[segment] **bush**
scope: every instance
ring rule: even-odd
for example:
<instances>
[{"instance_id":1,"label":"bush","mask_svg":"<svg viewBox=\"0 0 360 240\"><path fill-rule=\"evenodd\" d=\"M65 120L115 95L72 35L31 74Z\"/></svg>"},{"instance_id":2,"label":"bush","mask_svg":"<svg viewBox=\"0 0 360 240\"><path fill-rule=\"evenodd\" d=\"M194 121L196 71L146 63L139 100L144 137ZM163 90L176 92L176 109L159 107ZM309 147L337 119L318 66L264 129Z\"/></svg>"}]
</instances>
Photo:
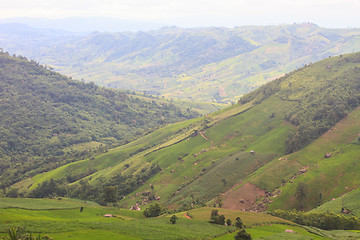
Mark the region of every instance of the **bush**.
<instances>
[{"instance_id":1,"label":"bush","mask_svg":"<svg viewBox=\"0 0 360 240\"><path fill-rule=\"evenodd\" d=\"M162 207L157 203L153 204L152 204L143 212L145 213L143 213L145 217L156 217L160 215L163 211Z\"/></svg>"},{"instance_id":2,"label":"bush","mask_svg":"<svg viewBox=\"0 0 360 240\"><path fill-rule=\"evenodd\" d=\"M237 217L234 225L236 225L234 226L240 229L241 229L245 226L244 225L240 217Z\"/></svg>"},{"instance_id":3,"label":"bush","mask_svg":"<svg viewBox=\"0 0 360 240\"><path fill-rule=\"evenodd\" d=\"M252 238L250 234L248 233L243 229L244 230L239 231L234 237L235 240L252 240Z\"/></svg>"},{"instance_id":4,"label":"bush","mask_svg":"<svg viewBox=\"0 0 360 240\"><path fill-rule=\"evenodd\" d=\"M209 222L214 224L225 225L225 216L223 215L218 215L218 210L212 210Z\"/></svg>"},{"instance_id":5,"label":"bush","mask_svg":"<svg viewBox=\"0 0 360 240\"><path fill-rule=\"evenodd\" d=\"M170 222L173 224L175 224L178 219L179 218L175 215L174 215L170 218Z\"/></svg>"}]
</instances>

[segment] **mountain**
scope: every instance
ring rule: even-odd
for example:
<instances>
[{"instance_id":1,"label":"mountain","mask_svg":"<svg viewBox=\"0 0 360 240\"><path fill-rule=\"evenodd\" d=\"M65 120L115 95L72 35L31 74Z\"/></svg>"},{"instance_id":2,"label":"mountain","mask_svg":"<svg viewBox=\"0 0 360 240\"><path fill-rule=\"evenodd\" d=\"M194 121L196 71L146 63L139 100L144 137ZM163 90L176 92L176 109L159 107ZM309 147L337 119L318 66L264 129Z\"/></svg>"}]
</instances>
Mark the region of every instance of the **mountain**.
<instances>
[{"instance_id":1,"label":"mountain","mask_svg":"<svg viewBox=\"0 0 360 240\"><path fill-rule=\"evenodd\" d=\"M265 85L242 97L237 104L230 107L203 117L169 125L127 144L113 149L99 156L68 164L17 183L14 187L35 197L43 197L51 195L63 195L97 201L103 204L114 202L123 207L146 204L157 201L171 208L187 209L197 206L210 205L233 209L261 211L267 208L300 209L308 210L358 187L360 180L358 176L359 126L360 84L359 75L360 53L332 57L303 67ZM302 197L294 197L302 192Z\"/></svg>"},{"instance_id":2,"label":"mountain","mask_svg":"<svg viewBox=\"0 0 360 240\"><path fill-rule=\"evenodd\" d=\"M161 28L163 25L154 21L155 22L146 21L126 20L114 18L98 17L76 17L55 19L39 18L34 18L24 17L22 18L14 18L0 19L0 23L6 24L10 23L14 23L27 24L33 28L42 29L52 29L69 32L76 33L89 33L97 31L106 32L121 32L130 31L134 32L139 31L147 31Z\"/></svg>"},{"instance_id":3,"label":"mountain","mask_svg":"<svg viewBox=\"0 0 360 240\"><path fill-rule=\"evenodd\" d=\"M6 53L0 53L0 93L1 97L0 108L0 156L0 176L2 187L10 185L29 176L58 167L67 163L80 160L104 151L111 146L116 146L130 141L164 124L190 119L200 115L190 109L181 109L173 104L153 98L140 97L100 87L92 83L85 83L73 80L48 69L34 61L21 56L10 56Z\"/></svg>"},{"instance_id":4,"label":"mountain","mask_svg":"<svg viewBox=\"0 0 360 240\"><path fill-rule=\"evenodd\" d=\"M36 47L28 42L15 37L1 37L0 43L7 51L31 57L44 64L49 65L63 73L88 82L92 81L102 86L117 88L132 89L138 91L145 91L150 94L164 96L169 98L228 103L237 101L241 96L272 80L278 78L291 71L313 62L335 55L360 51L360 29L326 29L313 24L301 24L270 26L248 26L232 28L223 28L219 27L186 29L175 27L165 27L155 31L109 33L111 32L97 32L84 36L75 36L69 39L64 39L60 37L56 39L32 40L38 43Z\"/></svg>"}]
</instances>

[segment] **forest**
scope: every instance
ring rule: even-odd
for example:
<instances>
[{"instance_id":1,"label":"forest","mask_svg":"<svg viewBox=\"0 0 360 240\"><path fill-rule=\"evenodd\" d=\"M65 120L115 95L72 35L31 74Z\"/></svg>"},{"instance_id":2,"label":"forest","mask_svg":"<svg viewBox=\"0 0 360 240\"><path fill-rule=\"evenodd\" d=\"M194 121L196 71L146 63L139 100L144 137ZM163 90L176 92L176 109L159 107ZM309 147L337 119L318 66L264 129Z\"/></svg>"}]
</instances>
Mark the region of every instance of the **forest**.
<instances>
[{"instance_id":1,"label":"forest","mask_svg":"<svg viewBox=\"0 0 360 240\"><path fill-rule=\"evenodd\" d=\"M126 143L165 124L181 121L199 116L197 112L190 110L183 110L171 103L131 96L122 91L99 87L93 83L87 83L76 81L55 72L47 67L21 56L11 56L7 53L0 53L0 160L0 171L1 189L14 183L39 173L53 169L67 163L87 158L103 152L110 148ZM87 147L78 147L83 143Z\"/></svg>"}]
</instances>

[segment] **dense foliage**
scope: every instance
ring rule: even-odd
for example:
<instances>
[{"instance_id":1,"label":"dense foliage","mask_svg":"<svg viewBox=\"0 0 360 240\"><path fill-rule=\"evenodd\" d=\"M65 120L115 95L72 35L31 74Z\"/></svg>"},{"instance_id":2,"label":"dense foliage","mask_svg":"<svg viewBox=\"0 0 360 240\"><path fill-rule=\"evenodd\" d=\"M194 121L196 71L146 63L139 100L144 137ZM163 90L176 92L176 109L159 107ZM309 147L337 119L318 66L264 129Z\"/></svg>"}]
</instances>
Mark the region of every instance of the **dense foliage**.
<instances>
[{"instance_id":1,"label":"dense foliage","mask_svg":"<svg viewBox=\"0 0 360 240\"><path fill-rule=\"evenodd\" d=\"M318 213L305 213L301 211L293 210L289 211L283 210L276 210L269 212L269 214L303 225L312 226L326 230L360 230L360 221L357 217L353 216L347 216L330 212Z\"/></svg>"},{"instance_id":2,"label":"dense foliage","mask_svg":"<svg viewBox=\"0 0 360 240\"><path fill-rule=\"evenodd\" d=\"M252 238L250 234L248 233L243 229L239 231L234 237L235 240L252 240Z\"/></svg>"},{"instance_id":3,"label":"dense foliage","mask_svg":"<svg viewBox=\"0 0 360 240\"><path fill-rule=\"evenodd\" d=\"M142 100L135 97L130 97L125 93L98 87L92 83L88 84L73 80L50 70L33 61L29 61L24 57L10 56L6 53L0 53L0 179L3 187L10 185L24 178L40 172L55 168L68 162L76 161L93 155L86 148L84 151L68 150L67 147L82 143L95 143L98 151L102 152L106 146L124 143L133 139L148 130L164 124L189 119L198 115L191 111L183 111L173 105L159 102Z\"/></svg>"},{"instance_id":4,"label":"dense foliage","mask_svg":"<svg viewBox=\"0 0 360 240\"><path fill-rule=\"evenodd\" d=\"M218 214L218 210L214 210L216 209L212 210L209 222L214 224L225 225L225 217L224 215L220 215Z\"/></svg>"},{"instance_id":5,"label":"dense foliage","mask_svg":"<svg viewBox=\"0 0 360 240\"><path fill-rule=\"evenodd\" d=\"M143 213L145 217L155 217L159 216L163 212L163 208L157 203L156 203L149 205L145 210Z\"/></svg>"}]
</instances>

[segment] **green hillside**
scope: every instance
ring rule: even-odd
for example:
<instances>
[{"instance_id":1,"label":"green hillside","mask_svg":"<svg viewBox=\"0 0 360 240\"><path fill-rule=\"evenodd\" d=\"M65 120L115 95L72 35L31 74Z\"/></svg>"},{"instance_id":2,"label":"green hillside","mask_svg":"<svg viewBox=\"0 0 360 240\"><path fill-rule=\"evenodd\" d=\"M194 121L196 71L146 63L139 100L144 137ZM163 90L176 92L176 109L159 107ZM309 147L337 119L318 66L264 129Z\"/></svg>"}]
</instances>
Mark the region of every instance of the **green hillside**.
<instances>
[{"instance_id":1,"label":"green hillside","mask_svg":"<svg viewBox=\"0 0 360 240\"><path fill-rule=\"evenodd\" d=\"M324 212L331 211L340 214L340 213L344 214L348 214L360 217L360 210L359 199L360 189L358 188L342 196L335 199L332 199L318 207L314 209L310 212Z\"/></svg>"},{"instance_id":2,"label":"green hillside","mask_svg":"<svg viewBox=\"0 0 360 240\"><path fill-rule=\"evenodd\" d=\"M144 134L165 124L184 120L199 116L200 115L189 108L187 110L165 101L130 96L123 92L102 88L92 83L88 84L73 80L47 69L34 61L30 61L23 57L10 56L5 53L0 53L0 145L0 171L1 189L21 180L58 167L67 163L81 160L102 153L111 147L126 143Z\"/></svg>"},{"instance_id":3,"label":"green hillside","mask_svg":"<svg viewBox=\"0 0 360 240\"><path fill-rule=\"evenodd\" d=\"M360 180L357 175L359 119L360 87L359 75L360 53L333 57L304 67L283 77L263 86L241 98L238 104L204 117L170 125L153 132L135 141L114 149L100 156L72 163L27 179L13 186L34 196L41 197L55 195L75 197L96 201L102 204L114 204L127 208L136 204L141 207L147 203L157 201L171 208L188 209L197 206L223 206L223 208L261 211L266 209L269 204L270 209L283 208L311 209L324 202L356 188ZM295 197L299 183L306 184L304 196L301 200ZM325 153L332 153L331 158L324 158Z\"/></svg>"},{"instance_id":4,"label":"green hillside","mask_svg":"<svg viewBox=\"0 0 360 240\"><path fill-rule=\"evenodd\" d=\"M66 36L62 38L55 35L38 37L34 31L35 39L31 39L31 33L20 36L0 31L0 45L8 51L31 57L44 64L50 65L60 72L78 79L83 79L87 82L93 81L100 85L115 88L132 89L138 91L145 91L149 94L165 96L167 98L226 103L235 102L243 95L262 85L302 66L331 56L360 51L360 29L326 29L313 24L300 24L269 26L250 26L231 28L208 28L184 29L173 27L168 27L153 31L133 33L129 32L115 33L93 33L87 36ZM28 41L18 41L24 38Z\"/></svg>"},{"instance_id":5,"label":"green hillside","mask_svg":"<svg viewBox=\"0 0 360 240\"><path fill-rule=\"evenodd\" d=\"M360 130L359 124L360 118L360 109L357 108L327 132L307 147L295 153L284 156L280 159L276 159L262 169L254 176L249 181L263 188L271 191L278 188L276 196L269 199L274 202L270 206L271 209L282 208L286 209L301 208L301 202L296 198L295 194L300 183L305 183L306 189L306 196L303 201L304 209L310 209L340 196L345 193L357 188L360 180L357 173L359 170L357 166L360 143L358 137ZM331 153L330 159L324 156L329 153ZM340 211L335 207L333 211ZM305 170L305 173L301 173L300 170ZM276 171L276 176L272 173Z\"/></svg>"}]
</instances>

